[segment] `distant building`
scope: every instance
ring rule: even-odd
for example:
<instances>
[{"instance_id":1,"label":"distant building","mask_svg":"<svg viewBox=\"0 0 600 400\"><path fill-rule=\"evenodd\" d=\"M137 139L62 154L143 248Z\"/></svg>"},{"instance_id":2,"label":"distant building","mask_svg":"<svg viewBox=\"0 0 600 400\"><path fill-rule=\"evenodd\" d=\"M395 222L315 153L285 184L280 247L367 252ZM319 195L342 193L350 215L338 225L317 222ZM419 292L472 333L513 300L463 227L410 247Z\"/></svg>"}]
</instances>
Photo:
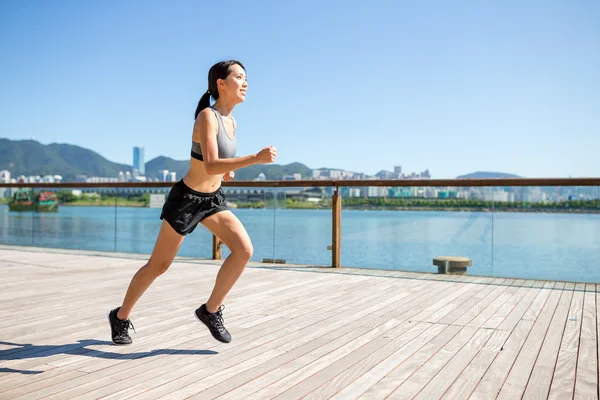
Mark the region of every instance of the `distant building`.
<instances>
[{"instance_id":1,"label":"distant building","mask_svg":"<svg viewBox=\"0 0 600 400\"><path fill-rule=\"evenodd\" d=\"M11 183L11 175L10 171L6 170L2 170L1 172L0 170L0 183ZM12 193L10 189L0 188L0 198L9 197L10 197Z\"/></svg>"},{"instance_id":2,"label":"distant building","mask_svg":"<svg viewBox=\"0 0 600 400\"><path fill-rule=\"evenodd\" d=\"M140 147L136 146L133 149L133 169L139 171L137 172L141 175L145 175L144 149L144 147Z\"/></svg>"},{"instance_id":3,"label":"distant building","mask_svg":"<svg viewBox=\"0 0 600 400\"><path fill-rule=\"evenodd\" d=\"M1 172L0 170L0 182L5 183L10 183L11 179L11 175L10 171L6 170L2 170Z\"/></svg>"},{"instance_id":4,"label":"distant building","mask_svg":"<svg viewBox=\"0 0 600 400\"><path fill-rule=\"evenodd\" d=\"M302 177L301 174L297 173L295 173L291 175L284 175L282 178L282 180L301 180Z\"/></svg>"},{"instance_id":5,"label":"distant building","mask_svg":"<svg viewBox=\"0 0 600 400\"><path fill-rule=\"evenodd\" d=\"M331 179L341 179L343 176L343 171L339 170L331 170L329 175Z\"/></svg>"},{"instance_id":6,"label":"distant building","mask_svg":"<svg viewBox=\"0 0 600 400\"><path fill-rule=\"evenodd\" d=\"M168 177L168 181L172 182L176 182L177 178L176 180L176 173L174 170L173 172L169 172Z\"/></svg>"},{"instance_id":7,"label":"distant building","mask_svg":"<svg viewBox=\"0 0 600 400\"><path fill-rule=\"evenodd\" d=\"M159 170L159 175L160 181L166 181L168 180L169 170Z\"/></svg>"},{"instance_id":8,"label":"distant building","mask_svg":"<svg viewBox=\"0 0 600 400\"><path fill-rule=\"evenodd\" d=\"M383 187L375 186L369 186L371 187L367 187L367 196L370 197L385 197L387 193L387 188Z\"/></svg>"},{"instance_id":9,"label":"distant building","mask_svg":"<svg viewBox=\"0 0 600 400\"><path fill-rule=\"evenodd\" d=\"M106 183L117 182L119 181L117 177L87 177L85 180L86 183Z\"/></svg>"}]
</instances>

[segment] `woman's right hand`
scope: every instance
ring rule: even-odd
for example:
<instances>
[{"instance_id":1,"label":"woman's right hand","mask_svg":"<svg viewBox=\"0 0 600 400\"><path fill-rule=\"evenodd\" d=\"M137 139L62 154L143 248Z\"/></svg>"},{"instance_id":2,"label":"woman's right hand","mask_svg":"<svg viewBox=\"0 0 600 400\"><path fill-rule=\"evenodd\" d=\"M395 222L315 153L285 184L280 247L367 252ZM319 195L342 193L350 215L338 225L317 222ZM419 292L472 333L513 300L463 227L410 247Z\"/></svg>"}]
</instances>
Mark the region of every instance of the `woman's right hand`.
<instances>
[{"instance_id":1,"label":"woman's right hand","mask_svg":"<svg viewBox=\"0 0 600 400\"><path fill-rule=\"evenodd\" d=\"M257 160L262 164L266 164L274 162L277 154L277 149L273 146L268 146L261 150L257 155Z\"/></svg>"}]
</instances>

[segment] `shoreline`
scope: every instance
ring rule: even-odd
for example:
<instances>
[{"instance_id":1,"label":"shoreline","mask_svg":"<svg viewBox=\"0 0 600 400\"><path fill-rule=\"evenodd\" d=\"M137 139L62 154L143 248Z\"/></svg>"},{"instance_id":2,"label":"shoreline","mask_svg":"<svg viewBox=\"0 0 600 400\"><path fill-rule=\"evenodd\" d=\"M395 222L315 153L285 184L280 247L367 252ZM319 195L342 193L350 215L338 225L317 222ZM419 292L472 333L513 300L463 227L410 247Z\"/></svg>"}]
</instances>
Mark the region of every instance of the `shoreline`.
<instances>
[{"instance_id":1,"label":"shoreline","mask_svg":"<svg viewBox=\"0 0 600 400\"><path fill-rule=\"evenodd\" d=\"M401 206L375 206L353 205L343 205L342 210L386 211L426 211L449 212L497 212L530 213L577 214L600 214L600 209L581 208L523 207L501 207L497 208L483 207L432 207L417 206L413 207ZM116 204L113 202L72 202L68 203L59 204L59 207L116 207L149 208L148 204L144 202L119 202ZM331 211L331 205L321 206L316 206L313 204L288 204L284 207L277 207L277 209L302 210L327 210ZM231 209L273 209L273 208L260 203L231 203ZM8 203L2 202L0 205L4 204L8 206Z\"/></svg>"},{"instance_id":2,"label":"shoreline","mask_svg":"<svg viewBox=\"0 0 600 400\"><path fill-rule=\"evenodd\" d=\"M435 207L371 207L349 206L342 206L342 210L386 211L427 211L450 212L501 212L524 213L585 214L600 214L600 209L587 209L569 208L565 209L549 208L497 208L493 209L489 208L465 207L447 207L443 208ZM146 204L142 203L120 204L76 203L67 203L59 205L59 207L80 207L84 206L93 207L116 207L149 208ZM331 207L298 207L288 206L276 209L302 210L331 210ZM258 206L236 205L231 209L273 209L270 207Z\"/></svg>"},{"instance_id":3,"label":"shoreline","mask_svg":"<svg viewBox=\"0 0 600 400\"><path fill-rule=\"evenodd\" d=\"M85 207L83 206L90 207L122 207L143 208L149 208L147 204L143 203L121 203L113 204L115 203L110 204L94 203L66 203L62 204L59 204L59 207Z\"/></svg>"},{"instance_id":4,"label":"shoreline","mask_svg":"<svg viewBox=\"0 0 600 400\"><path fill-rule=\"evenodd\" d=\"M489 208L457 207L447 208L425 207L372 207L368 208L360 207L351 207L347 206L341 208L344 210L374 210L381 211L385 210L398 211L432 211L455 212L511 212L518 213L516 212L525 213L562 213L569 214L571 213L580 214L584 213L589 214L600 214L600 209L596 210L592 209L577 209L573 208L567 209L545 208L499 208L493 209Z\"/></svg>"}]
</instances>

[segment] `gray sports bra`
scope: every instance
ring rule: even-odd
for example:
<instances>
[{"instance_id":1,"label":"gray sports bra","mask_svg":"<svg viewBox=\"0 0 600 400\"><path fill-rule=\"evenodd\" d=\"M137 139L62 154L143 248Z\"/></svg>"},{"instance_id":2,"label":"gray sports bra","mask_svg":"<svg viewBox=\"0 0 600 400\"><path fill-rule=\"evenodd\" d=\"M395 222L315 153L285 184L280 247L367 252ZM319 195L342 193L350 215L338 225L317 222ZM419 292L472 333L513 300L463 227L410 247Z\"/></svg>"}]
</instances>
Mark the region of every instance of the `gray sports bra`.
<instances>
[{"instance_id":1,"label":"gray sports bra","mask_svg":"<svg viewBox=\"0 0 600 400\"><path fill-rule=\"evenodd\" d=\"M234 158L237 150L237 145L236 136L232 140L227 134L220 113L211 106L210 108L215 114L217 118L219 127L218 128L217 136L218 156L220 158ZM200 143L192 141L191 157L203 161L203 157Z\"/></svg>"}]
</instances>

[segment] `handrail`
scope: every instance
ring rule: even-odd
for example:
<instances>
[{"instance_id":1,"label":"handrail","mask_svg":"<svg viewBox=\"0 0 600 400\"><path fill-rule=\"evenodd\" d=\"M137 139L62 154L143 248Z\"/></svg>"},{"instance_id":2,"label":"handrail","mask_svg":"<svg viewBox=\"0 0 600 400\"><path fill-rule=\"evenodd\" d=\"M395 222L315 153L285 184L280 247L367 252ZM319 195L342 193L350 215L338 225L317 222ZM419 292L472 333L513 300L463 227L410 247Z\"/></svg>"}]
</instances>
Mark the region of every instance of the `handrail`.
<instances>
[{"instance_id":1,"label":"handrail","mask_svg":"<svg viewBox=\"0 0 600 400\"><path fill-rule=\"evenodd\" d=\"M600 178L498 178L476 179L409 179L337 180L275 180L253 181L242 180L226 182L222 182L222 187L346 187L373 187L377 186L394 187L478 187L515 186L600 186ZM175 182L163 182L106 182L98 183L76 182L52 183L0 183L0 188L160 188L173 186Z\"/></svg>"}]
</instances>

